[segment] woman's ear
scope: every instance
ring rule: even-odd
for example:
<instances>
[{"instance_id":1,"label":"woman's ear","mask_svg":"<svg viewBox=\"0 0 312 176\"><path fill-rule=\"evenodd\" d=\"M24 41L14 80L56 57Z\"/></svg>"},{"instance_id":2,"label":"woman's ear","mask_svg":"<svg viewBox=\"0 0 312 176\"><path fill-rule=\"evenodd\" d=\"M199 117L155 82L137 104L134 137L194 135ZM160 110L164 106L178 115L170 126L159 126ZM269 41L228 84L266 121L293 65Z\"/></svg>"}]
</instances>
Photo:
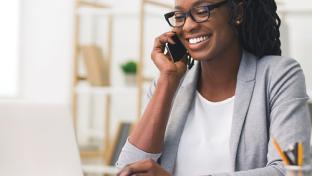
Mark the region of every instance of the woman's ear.
<instances>
[{"instance_id":1,"label":"woman's ear","mask_svg":"<svg viewBox=\"0 0 312 176\"><path fill-rule=\"evenodd\" d=\"M243 21L244 19L244 4L242 0L239 0L237 4L236 12L235 23L234 21L235 25L239 26Z\"/></svg>"}]
</instances>

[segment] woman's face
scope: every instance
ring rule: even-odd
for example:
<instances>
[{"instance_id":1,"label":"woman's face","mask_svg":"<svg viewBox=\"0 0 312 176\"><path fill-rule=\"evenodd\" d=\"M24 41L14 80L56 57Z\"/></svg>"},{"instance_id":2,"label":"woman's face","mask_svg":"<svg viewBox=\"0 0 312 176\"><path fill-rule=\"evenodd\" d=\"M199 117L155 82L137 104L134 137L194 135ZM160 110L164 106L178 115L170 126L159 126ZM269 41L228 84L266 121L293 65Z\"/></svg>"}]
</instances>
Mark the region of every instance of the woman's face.
<instances>
[{"instance_id":1,"label":"woman's face","mask_svg":"<svg viewBox=\"0 0 312 176\"><path fill-rule=\"evenodd\" d=\"M227 3L223 5L214 9L210 12L210 16L208 20L204 22L200 23L195 22L191 17L187 17L183 26L172 29L180 36L181 40L188 50L190 55L195 59L201 61L205 61L217 59L221 57L225 54L231 54L234 48L238 48L238 39L232 27L229 22L230 20L230 10ZM223 1L221 0L176 0L175 6L175 10L186 12L193 7L213 4Z\"/></svg>"}]
</instances>

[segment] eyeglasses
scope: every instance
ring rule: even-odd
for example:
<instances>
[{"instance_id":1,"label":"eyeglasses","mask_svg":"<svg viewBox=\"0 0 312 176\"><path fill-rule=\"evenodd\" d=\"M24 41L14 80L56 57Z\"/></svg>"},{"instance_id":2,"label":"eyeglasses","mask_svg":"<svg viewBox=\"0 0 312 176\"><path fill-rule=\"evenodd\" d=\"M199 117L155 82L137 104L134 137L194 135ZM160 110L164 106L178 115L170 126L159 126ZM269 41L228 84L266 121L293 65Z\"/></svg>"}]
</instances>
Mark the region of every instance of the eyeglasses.
<instances>
[{"instance_id":1,"label":"eyeglasses","mask_svg":"<svg viewBox=\"0 0 312 176\"><path fill-rule=\"evenodd\" d=\"M164 15L166 20L169 24L170 26L175 27L181 27L183 26L185 22L187 17L190 16L194 22L200 23L204 22L208 20L210 16L210 12L214 9L219 7L222 5L227 3L227 0L225 0L217 3L203 6L199 6L193 7L187 12L175 11L167 13Z\"/></svg>"}]
</instances>

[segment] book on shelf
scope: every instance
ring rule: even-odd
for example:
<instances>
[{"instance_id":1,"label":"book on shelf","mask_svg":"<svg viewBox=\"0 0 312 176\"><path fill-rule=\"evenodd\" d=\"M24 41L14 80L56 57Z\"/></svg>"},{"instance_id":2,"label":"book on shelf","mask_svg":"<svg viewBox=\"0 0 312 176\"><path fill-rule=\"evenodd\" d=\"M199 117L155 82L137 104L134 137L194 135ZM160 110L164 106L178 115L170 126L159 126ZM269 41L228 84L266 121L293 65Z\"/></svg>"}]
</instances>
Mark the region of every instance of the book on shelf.
<instances>
[{"instance_id":1,"label":"book on shelf","mask_svg":"<svg viewBox=\"0 0 312 176\"><path fill-rule=\"evenodd\" d=\"M89 83L93 86L108 86L109 84L109 71L108 60L103 57L102 49L99 46L95 45L83 45L85 46L81 46L82 56L85 64L87 75L87 79Z\"/></svg>"}]
</instances>

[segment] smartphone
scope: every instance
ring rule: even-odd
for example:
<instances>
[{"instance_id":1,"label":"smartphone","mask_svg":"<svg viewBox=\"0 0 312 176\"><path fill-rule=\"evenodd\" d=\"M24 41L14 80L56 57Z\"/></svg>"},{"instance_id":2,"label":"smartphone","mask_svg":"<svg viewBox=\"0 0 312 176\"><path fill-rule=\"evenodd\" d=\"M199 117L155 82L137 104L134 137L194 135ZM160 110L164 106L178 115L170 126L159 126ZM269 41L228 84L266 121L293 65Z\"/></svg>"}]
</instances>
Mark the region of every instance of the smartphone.
<instances>
[{"instance_id":1,"label":"smartphone","mask_svg":"<svg viewBox=\"0 0 312 176\"><path fill-rule=\"evenodd\" d=\"M187 53L187 50L180 40L176 34L170 38L172 38L172 39L175 43L176 44L166 43L165 46L167 51L174 62L176 62L183 58Z\"/></svg>"}]
</instances>

